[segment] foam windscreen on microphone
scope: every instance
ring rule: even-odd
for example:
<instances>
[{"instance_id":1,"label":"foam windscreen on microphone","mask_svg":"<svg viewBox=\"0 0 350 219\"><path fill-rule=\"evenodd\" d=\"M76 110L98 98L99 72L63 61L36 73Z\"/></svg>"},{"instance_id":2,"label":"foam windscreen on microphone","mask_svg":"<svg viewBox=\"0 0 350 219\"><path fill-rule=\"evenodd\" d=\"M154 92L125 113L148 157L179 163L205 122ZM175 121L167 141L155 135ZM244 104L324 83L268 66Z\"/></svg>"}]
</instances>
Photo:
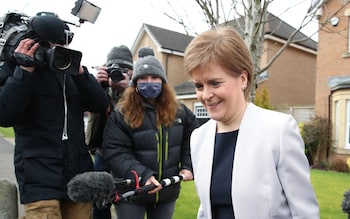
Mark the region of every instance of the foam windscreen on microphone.
<instances>
[{"instance_id":1,"label":"foam windscreen on microphone","mask_svg":"<svg viewBox=\"0 0 350 219\"><path fill-rule=\"evenodd\" d=\"M86 173L78 174L73 177L67 185L68 195L70 199L76 202L93 202L102 205L100 204L111 202L116 192L115 181L112 175L106 172L84 172Z\"/></svg>"}]
</instances>

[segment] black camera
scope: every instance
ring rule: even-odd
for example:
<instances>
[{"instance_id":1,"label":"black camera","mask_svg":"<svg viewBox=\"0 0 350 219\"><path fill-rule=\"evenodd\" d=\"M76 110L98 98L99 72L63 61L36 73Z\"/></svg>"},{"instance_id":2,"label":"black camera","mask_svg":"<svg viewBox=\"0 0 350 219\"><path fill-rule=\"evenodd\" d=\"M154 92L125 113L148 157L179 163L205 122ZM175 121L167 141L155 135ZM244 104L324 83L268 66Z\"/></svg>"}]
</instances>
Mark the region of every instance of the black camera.
<instances>
[{"instance_id":1,"label":"black camera","mask_svg":"<svg viewBox=\"0 0 350 219\"><path fill-rule=\"evenodd\" d=\"M60 72L64 71L65 73L72 74L78 74L80 66L80 62L82 57L82 53L79 51L72 50L65 48L61 46L56 46L52 48L49 48L39 47L35 54L35 59L49 66L52 70L56 72Z\"/></svg>"},{"instance_id":2,"label":"black camera","mask_svg":"<svg viewBox=\"0 0 350 219\"><path fill-rule=\"evenodd\" d=\"M124 80L124 76L123 73L128 73L128 70L124 68L121 68L119 65L114 63L110 66L106 68L108 69L106 70L109 76L112 80L114 83L118 83L119 81Z\"/></svg>"},{"instance_id":3,"label":"black camera","mask_svg":"<svg viewBox=\"0 0 350 219\"><path fill-rule=\"evenodd\" d=\"M53 71L60 72L64 72L70 74L78 74L82 55L81 52L58 46L51 48L48 41L40 38L31 27L30 22L32 18L28 17L27 15L16 12L8 12L4 17L0 18L0 61L4 61L26 66L41 66L48 65ZM34 58L18 53L14 52L20 41L26 38L30 38L33 39L40 44L34 55ZM72 40L73 34L67 30L65 33L65 37L69 43ZM56 16L53 14L49 15L40 15L43 16Z\"/></svg>"}]
</instances>

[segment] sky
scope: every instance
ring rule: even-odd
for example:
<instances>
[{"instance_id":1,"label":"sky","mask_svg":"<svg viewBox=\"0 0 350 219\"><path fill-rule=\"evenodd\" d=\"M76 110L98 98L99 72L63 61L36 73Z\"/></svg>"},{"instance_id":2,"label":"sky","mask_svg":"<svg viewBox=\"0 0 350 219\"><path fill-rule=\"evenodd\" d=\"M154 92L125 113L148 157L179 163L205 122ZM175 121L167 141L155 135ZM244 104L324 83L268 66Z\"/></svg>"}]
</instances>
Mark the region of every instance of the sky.
<instances>
[{"instance_id":1,"label":"sky","mask_svg":"<svg viewBox=\"0 0 350 219\"><path fill-rule=\"evenodd\" d=\"M89 67L102 65L106 61L106 57L112 46L125 45L131 48L143 24L144 23L182 33L185 33L182 26L171 19L164 15L164 12L173 13L173 10L169 7L168 0L128 0L124 1L118 0L88 0L102 9L95 23L85 22L78 27L70 24L70 28L74 33L74 38L69 48L83 52L82 64ZM14 10L33 16L38 12L45 11L54 12L62 19L66 21L78 24L78 18L71 14L71 10L74 6L76 0L11 0L2 2L0 10L0 16L2 16L10 10ZM291 25L295 27L299 25L303 16L305 15L308 7L312 0L275 0L270 6L269 11L273 13ZM198 9L188 0L177 0L173 6L177 12L182 12L184 7L189 14L180 14L186 20L188 16L197 33L204 31L208 28L204 23ZM315 31L317 25L313 24L303 32L308 35ZM303 2L301 5L295 2ZM288 7L289 9L286 13L284 12Z\"/></svg>"}]
</instances>

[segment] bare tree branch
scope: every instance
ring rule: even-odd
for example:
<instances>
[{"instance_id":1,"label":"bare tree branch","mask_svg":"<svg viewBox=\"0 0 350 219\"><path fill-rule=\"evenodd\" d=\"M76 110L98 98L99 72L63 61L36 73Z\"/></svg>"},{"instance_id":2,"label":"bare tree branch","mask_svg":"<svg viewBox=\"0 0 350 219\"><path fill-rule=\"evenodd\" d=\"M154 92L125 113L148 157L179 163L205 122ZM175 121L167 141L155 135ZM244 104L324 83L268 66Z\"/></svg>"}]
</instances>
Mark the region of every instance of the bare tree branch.
<instances>
[{"instance_id":1,"label":"bare tree branch","mask_svg":"<svg viewBox=\"0 0 350 219\"><path fill-rule=\"evenodd\" d=\"M310 35L308 36L302 37L301 31L309 24L314 21L320 9L324 8L325 4L328 0L310 0L310 6L304 16L299 26L292 32L288 38L281 42L281 46L264 66L261 66L261 58L264 51L264 41L268 35L265 35L265 31L266 23L269 22L267 17L269 5L276 0L231 0L231 2L223 0L194 0L209 27L212 27L230 22L242 33L246 44L251 53L254 66L254 80L256 76L270 68L271 66L278 58L288 46L308 40L318 32L322 28L326 27L332 17L341 11L345 6L349 4L350 0L344 1L343 6L333 13L327 13L323 21L315 21L319 23L319 29ZM166 15L183 26L187 33L189 32L189 27L185 25L186 21L174 11L177 16L177 18L172 17L167 14ZM280 13L280 15L297 6L303 3L299 1L294 4ZM255 86L253 86L252 95L254 98L255 90ZM169 6L170 4L170 0L168 0ZM269 34L273 35L273 31Z\"/></svg>"}]
</instances>

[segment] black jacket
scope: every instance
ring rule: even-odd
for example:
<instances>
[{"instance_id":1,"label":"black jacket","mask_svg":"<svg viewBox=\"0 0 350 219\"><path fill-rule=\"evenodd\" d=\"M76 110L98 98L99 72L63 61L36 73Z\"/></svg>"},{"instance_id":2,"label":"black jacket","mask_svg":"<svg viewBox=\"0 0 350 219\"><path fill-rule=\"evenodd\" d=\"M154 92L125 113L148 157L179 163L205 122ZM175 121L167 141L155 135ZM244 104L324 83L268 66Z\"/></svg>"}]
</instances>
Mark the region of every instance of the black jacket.
<instances>
[{"instance_id":1,"label":"black jacket","mask_svg":"<svg viewBox=\"0 0 350 219\"><path fill-rule=\"evenodd\" d=\"M117 109L108 117L104 133L103 142L103 154L114 175L121 178L132 178L131 170L135 170L141 179L140 185L142 186L149 177L154 175L158 181L164 178L170 177L179 174L180 169L187 169L192 171L189 142L191 133L198 125L197 121L194 115L185 105L181 104L181 110L179 110L175 123L169 127L156 127L156 115L155 110L150 104L145 104L145 111L143 123L139 128L132 128L125 122L123 116ZM131 200L134 202L147 205L157 203L165 203L174 201L178 198L180 187L179 183L171 186L163 188L157 195L142 195L136 196Z\"/></svg>"},{"instance_id":2,"label":"black jacket","mask_svg":"<svg viewBox=\"0 0 350 219\"><path fill-rule=\"evenodd\" d=\"M109 105L108 109L104 112L100 113L91 113L89 114L89 118L86 129L86 142L91 154L95 154L97 152L102 153L103 134L106 122L108 116L114 109L121 95L121 93L115 90L114 90L110 87L104 89L104 91L107 96L109 100Z\"/></svg>"},{"instance_id":3,"label":"black jacket","mask_svg":"<svg viewBox=\"0 0 350 219\"><path fill-rule=\"evenodd\" d=\"M13 126L15 133L15 152L14 159L16 175L22 204L47 199L67 199L66 185L73 176L83 172L92 170L92 161L85 144L83 114L87 111L100 112L106 109L108 102L106 96L94 77L86 71L81 75L72 75L61 73L55 73L45 68L29 74L17 66L11 75L5 65L0 68L0 77L3 81L0 85L0 126L8 127ZM6 79L5 75L9 75Z\"/></svg>"}]
</instances>

